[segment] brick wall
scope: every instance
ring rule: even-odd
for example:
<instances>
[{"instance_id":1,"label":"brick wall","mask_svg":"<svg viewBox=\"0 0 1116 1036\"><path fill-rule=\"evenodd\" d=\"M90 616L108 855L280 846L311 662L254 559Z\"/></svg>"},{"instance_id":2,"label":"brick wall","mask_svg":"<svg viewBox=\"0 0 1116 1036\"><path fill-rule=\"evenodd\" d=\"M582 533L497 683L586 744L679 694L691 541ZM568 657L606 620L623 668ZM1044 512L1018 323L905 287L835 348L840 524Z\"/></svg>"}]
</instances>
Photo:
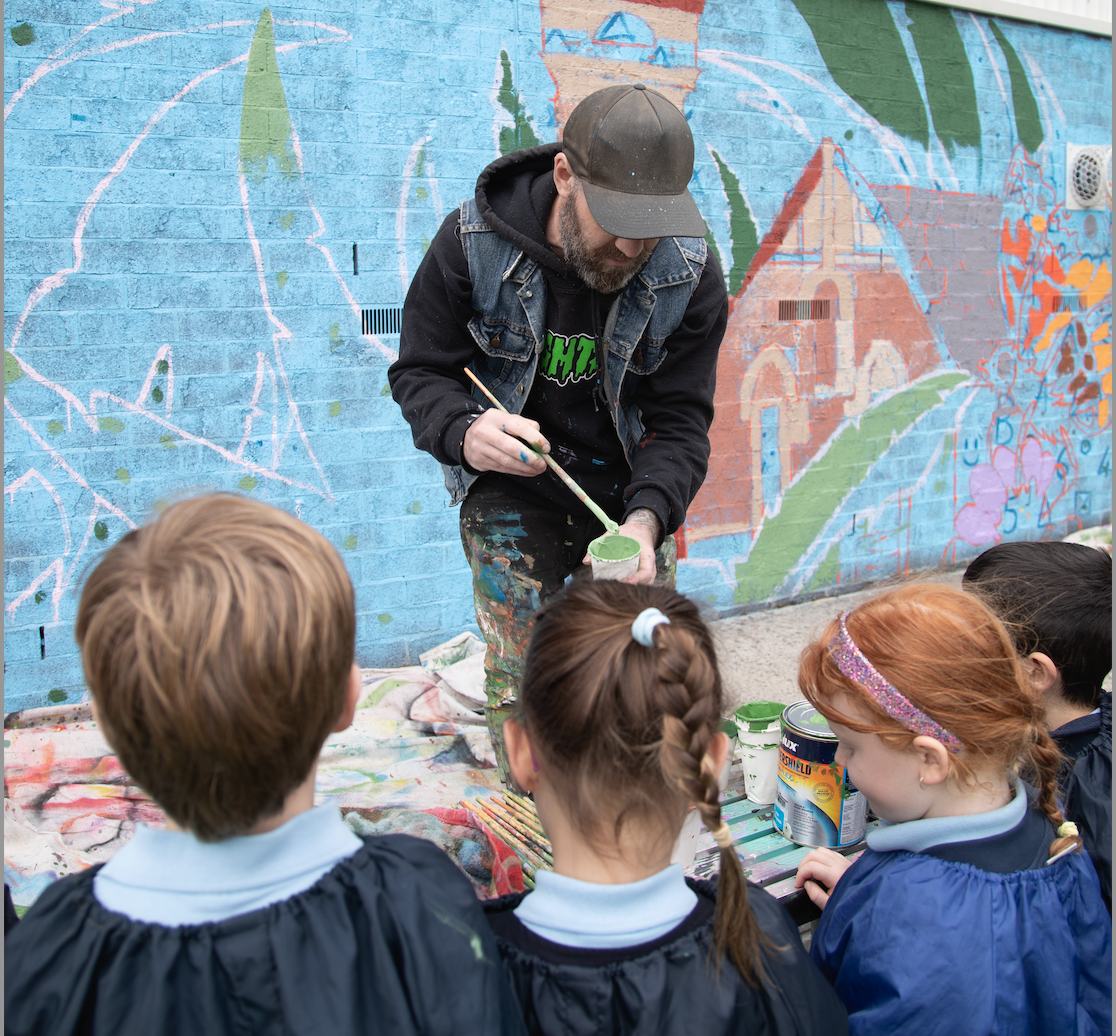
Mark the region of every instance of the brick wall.
<instances>
[{"instance_id":1,"label":"brick wall","mask_svg":"<svg viewBox=\"0 0 1116 1036\"><path fill-rule=\"evenodd\" d=\"M366 309L388 326L427 243L486 163L517 144L553 140L572 104L606 82L643 79L686 110L698 145L693 189L726 273L733 311L721 356L712 472L680 536L679 585L722 612L964 559L1000 538L1042 538L1107 520L1110 507L1111 209L1066 210L1066 146L1110 140L1110 40L920 4L861 0L602 2L550 0L392 4L343 0L300 8L163 0L111 9L80 0L5 6L5 709L78 698L84 688L71 630L83 574L118 537L176 498L209 489L249 493L303 516L341 550L358 592L360 662L397 665L473 623L469 579L438 465L415 449L385 381L399 338L372 330Z\"/></svg>"}]
</instances>

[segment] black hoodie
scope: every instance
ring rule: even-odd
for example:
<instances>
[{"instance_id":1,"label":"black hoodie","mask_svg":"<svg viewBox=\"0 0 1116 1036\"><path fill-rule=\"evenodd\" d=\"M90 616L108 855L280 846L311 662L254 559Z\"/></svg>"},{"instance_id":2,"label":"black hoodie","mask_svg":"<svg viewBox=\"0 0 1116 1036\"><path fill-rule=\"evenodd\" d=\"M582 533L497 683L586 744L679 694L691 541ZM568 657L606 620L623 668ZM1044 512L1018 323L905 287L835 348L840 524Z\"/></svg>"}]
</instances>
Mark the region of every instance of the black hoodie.
<instances>
[{"instance_id":1,"label":"black hoodie","mask_svg":"<svg viewBox=\"0 0 1116 1036\"><path fill-rule=\"evenodd\" d=\"M547 280L547 343L523 415L538 421L556 459L618 521L639 506L655 511L666 534L679 528L707 470L718 349L727 322L728 306L720 265L712 252L681 324L666 342L666 357L655 372L641 379L634 397L647 431L633 471L628 465L599 386L596 342L615 296L596 293L547 245L546 224L557 194L551 170L560 145L552 144L508 155L491 164L478 179L476 199L480 214L496 232L541 264ZM474 359L476 347L467 325L474 314L468 265L458 238L459 214L456 210L444 221L411 283L404 308L399 357L388 372L393 393L412 429L415 445L445 464L462 465L461 446L470 418L485 408L473 398L463 369ZM484 481L516 495L568 509L572 496L550 471L531 479L489 472Z\"/></svg>"}]
</instances>

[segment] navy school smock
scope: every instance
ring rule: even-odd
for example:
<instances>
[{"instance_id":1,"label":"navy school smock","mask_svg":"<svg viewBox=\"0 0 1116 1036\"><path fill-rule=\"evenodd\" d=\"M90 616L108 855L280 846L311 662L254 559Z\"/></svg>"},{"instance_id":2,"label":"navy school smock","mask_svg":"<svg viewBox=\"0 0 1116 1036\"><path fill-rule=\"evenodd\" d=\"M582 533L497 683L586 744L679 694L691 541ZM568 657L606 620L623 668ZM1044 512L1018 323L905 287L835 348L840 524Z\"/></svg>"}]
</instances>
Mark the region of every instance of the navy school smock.
<instances>
[{"instance_id":1,"label":"navy school smock","mask_svg":"<svg viewBox=\"0 0 1116 1036\"><path fill-rule=\"evenodd\" d=\"M174 927L138 922L100 906L92 892L97 866L54 883L5 939L5 1031L7 1036L89 1034L96 1036L307 1036L477 1034L521 1036L524 1026L502 970L499 952L468 880L436 845L403 834L364 838L364 847L339 863L309 889L266 908L218 922Z\"/></svg>"},{"instance_id":2,"label":"navy school smock","mask_svg":"<svg viewBox=\"0 0 1116 1036\"><path fill-rule=\"evenodd\" d=\"M1046 865L1047 850L1055 835L1046 817L1031 807L1012 831L978 841L937 844L920 851L867 849L837 883L812 939L811 954L847 1006L853 1036L1111 1036L1111 923L1093 866L1085 854L1073 853ZM898 832L924 821L888 827L892 844Z\"/></svg>"},{"instance_id":3,"label":"navy school smock","mask_svg":"<svg viewBox=\"0 0 1116 1036\"><path fill-rule=\"evenodd\" d=\"M779 902L759 887L749 886L749 902L761 928L780 949L763 951L763 961L768 980L762 991L746 984L731 960L722 959L719 971L711 954L717 882L686 879L699 899L691 914L673 930L650 943L617 949L587 949L557 944L532 932L512 913L525 896L519 893L483 904L504 960L507 974L525 1016L529 1033L547 1036L767 1036L843 1036L847 1031L847 1015L837 996L804 951L796 926Z\"/></svg>"}]
</instances>

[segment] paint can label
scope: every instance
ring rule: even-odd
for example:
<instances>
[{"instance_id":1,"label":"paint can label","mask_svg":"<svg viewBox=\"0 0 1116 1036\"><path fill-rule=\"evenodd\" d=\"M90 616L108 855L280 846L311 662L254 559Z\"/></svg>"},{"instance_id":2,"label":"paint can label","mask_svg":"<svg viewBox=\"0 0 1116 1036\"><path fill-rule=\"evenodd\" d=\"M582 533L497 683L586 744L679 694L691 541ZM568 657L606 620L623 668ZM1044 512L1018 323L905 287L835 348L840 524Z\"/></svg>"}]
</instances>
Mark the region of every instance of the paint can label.
<instances>
[{"instance_id":1,"label":"paint can label","mask_svg":"<svg viewBox=\"0 0 1116 1036\"><path fill-rule=\"evenodd\" d=\"M802 845L835 848L855 844L865 836L868 802L849 780L846 768L835 763L837 740L828 729L814 733L801 728L783 716L773 824L785 837ZM802 705L814 711L804 702L788 707L787 713Z\"/></svg>"}]
</instances>

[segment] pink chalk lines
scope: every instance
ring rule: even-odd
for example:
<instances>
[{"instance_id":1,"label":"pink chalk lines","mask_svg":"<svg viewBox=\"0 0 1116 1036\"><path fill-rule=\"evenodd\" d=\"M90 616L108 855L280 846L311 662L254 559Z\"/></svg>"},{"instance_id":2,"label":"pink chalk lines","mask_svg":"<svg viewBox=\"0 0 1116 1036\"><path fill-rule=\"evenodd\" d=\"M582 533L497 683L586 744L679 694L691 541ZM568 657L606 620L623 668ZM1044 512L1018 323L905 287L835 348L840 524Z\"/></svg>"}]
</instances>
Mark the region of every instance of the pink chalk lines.
<instances>
[{"instance_id":1,"label":"pink chalk lines","mask_svg":"<svg viewBox=\"0 0 1116 1036\"><path fill-rule=\"evenodd\" d=\"M255 478L271 480L334 500L329 481L310 444L283 363L281 344L294 336L273 311L265 277L262 252L253 226L243 169L238 170L242 208L256 268L263 307L272 326L272 358L258 351L255 383L244 420L243 434L235 452L172 421L174 394L173 352L167 343L157 350L140 393L134 400L100 389L92 391L86 403L64 386L45 377L17 349L28 320L40 302L81 270L84 258L84 235L97 205L159 123L182 99L211 77L247 61L247 51L198 74L159 107L89 195L79 212L72 237L73 262L36 284L13 327L6 350L22 374L65 401L67 430L71 430L74 411L94 435L102 430L97 408L99 401L161 427L171 439L195 443ZM34 466L4 487L13 505L17 494L44 491L52 498L63 530L62 552L5 608L10 619L29 598L41 599L41 588L53 578L52 600L56 622L63 590L70 584L101 515L112 515L130 529L136 524L127 513L93 488L56 447L46 441L6 394L4 409L51 461L52 467L93 497L85 532L75 554L66 507L54 483ZM158 0L136 0L127 6L102 0L112 13L85 27L55 51L17 89L5 106L5 121L28 90L46 76L81 58L97 56L163 38L236 27L253 27L254 21L230 20L180 29L145 33L75 51L79 42L97 29ZM304 241L322 254L351 312L359 323L361 310L342 278L328 248L317 240L327 228L308 193L301 148L296 134L293 145L308 206L317 227ZM271 386L271 464L264 467L244 455L255 421L268 413L260 401L267 380ZM303 27L323 31L327 35L277 45L276 54L307 46L352 42L349 32L320 22L274 19L277 26ZM279 471L291 433L296 432L320 481L315 485L288 476ZM151 385L158 369L167 373L167 389L161 414L151 407ZM388 360L396 354L374 335L364 334L366 342Z\"/></svg>"}]
</instances>

